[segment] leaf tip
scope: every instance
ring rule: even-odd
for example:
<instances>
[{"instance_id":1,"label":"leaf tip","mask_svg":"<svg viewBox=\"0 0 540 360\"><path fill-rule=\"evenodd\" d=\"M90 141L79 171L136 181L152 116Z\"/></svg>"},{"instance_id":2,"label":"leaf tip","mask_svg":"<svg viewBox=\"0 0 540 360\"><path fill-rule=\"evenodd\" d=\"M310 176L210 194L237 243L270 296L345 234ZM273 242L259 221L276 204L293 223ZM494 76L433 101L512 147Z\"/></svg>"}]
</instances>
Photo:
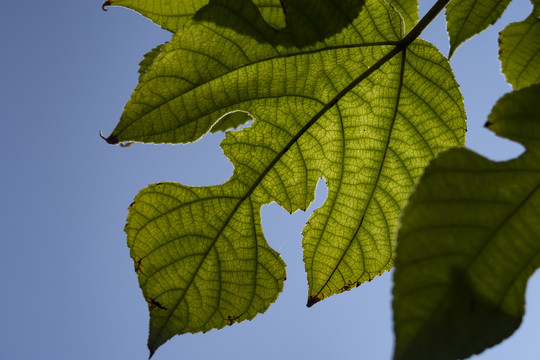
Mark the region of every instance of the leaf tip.
<instances>
[{"instance_id":1,"label":"leaf tip","mask_svg":"<svg viewBox=\"0 0 540 360\"><path fill-rule=\"evenodd\" d=\"M156 345L155 342L153 343L150 342L150 338L147 344L147 346L149 350L149 355L148 359L150 360L152 358L156 351L159 347L159 345Z\"/></svg>"},{"instance_id":2,"label":"leaf tip","mask_svg":"<svg viewBox=\"0 0 540 360\"><path fill-rule=\"evenodd\" d=\"M111 134L109 137L105 137L100 129L99 134L99 136L109 144L112 145L116 145L119 143L118 138L117 136Z\"/></svg>"},{"instance_id":3,"label":"leaf tip","mask_svg":"<svg viewBox=\"0 0 540 360\"><path fill-rule=\"evenodd\" d=\"M112 4L112 0L109 0L105 1L102 5L102 9L103 11L107 11L109 10L105 7L111 6Z\"/></svg>"},{"instance_id":4,"label":"leaf tip","mask_svg":"<svg viewBox=\"0 0 540 360\"><path fill-rule=\"evenodd\" d=\"M448 56L448 60L450 60L451 59L455 52L457 47L451 46L449 52Z\"/></svg>"},{"instance_id":5,"label":"leaf tip","mask_svg":"<svg viewBox=\"0 0 540 360\"><path fill-rule=\"evenodd\" d=\"M322 299L315 297L309 297L306 305L308 308L312 306L321 300L322 300Z\"/></svg>"}]
</instances>

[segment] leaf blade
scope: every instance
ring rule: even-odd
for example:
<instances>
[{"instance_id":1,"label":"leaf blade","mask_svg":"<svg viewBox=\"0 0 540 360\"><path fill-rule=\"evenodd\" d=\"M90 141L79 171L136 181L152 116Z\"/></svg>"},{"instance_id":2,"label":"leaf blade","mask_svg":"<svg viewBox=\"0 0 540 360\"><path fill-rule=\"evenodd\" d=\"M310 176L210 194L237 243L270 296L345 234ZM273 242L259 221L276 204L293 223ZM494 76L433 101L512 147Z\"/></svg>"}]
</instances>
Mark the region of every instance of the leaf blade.
<instances>
[{"instance_id":1,"label":"leaf blade","mask_svg":"<svg viewBox=\"0 0 540 360\"><path fill-rule=\"evenodd\" d=\"M171 337L179 333L207 331L245 320L251 320L257 313L264 312L282 290L285 275L285 266L279 255L268 247L262 236L260 215L250 202L236 196L241 184L230 183L224 187L193 188L171 183L154 184L141 191L130 208L126 229L131 255L135 262L140 284L151 314L150 332L148 345L152 355L157 348ZM233 216L242 216L253 219L249 223L234 221ZM214 218L216 206L222 210L220 218ZM233 237L238 233L244 233L243 239Z\"/></svg>"},{"instance_id":2,"label":"leaf blade","mask_svg":"<svg viewBox=\"0 0 540 360\"><path fill-rule=\"evenodd\" d=\"M447 147L463 143L465 130L463 103L446 59L431 45L419 40L405 49L401 41L403 30L400 16L383 1L371 0L351 10L345 6L324 12L342 16L341 20L297 34L288 32L302 27L291 22L291 28L279 33L267 26L248 3L215 2L199 13L193 22L164 46L147 69L125 113L129 121L123 117L111 136L115 141L191 142L212 129L221 116L240 109L254 117L252 126L240 131L228 132L221 146L235 166L233 177L224 185L204 188L174 187L183 191L164 202L187 204L193 194L209 194L207 200L218 205L197 214L198 221L192 221L164 239L158 232L171 224L182 224L195 211L176 215L147 235L137 230L139 219L130 215L127 229L135 265L146 260L145 248L160 247L153 242L175 243L189 235L204 244L213 228L233 231L240 238L253 244L264 241L259 230L258 208L274 200L290 212L307 208L313 200L315 185L322 176L329 180L329 194L352 194L356 203L345 211L351 214L353 231L343 237L338 216L334 222L338 230L313 237L305 235L304 250L321 239L331 238L351 245L355 232L364 231L364 224L385 220L377 202L365 203L370 193L376 194L378 202L392 204L389 225L375 231L384 253L382 258L368 236L355 244L366 249L366 256L357 252L350 257L371 262L368 274L357 270L336 282L334 275L345 271L340 262L334 263L327 272L323 263L310 260L318 251L305 250L306 266L327 278L310 279L310 297L319 299L343 291L388 269L392 256L394 235L400 208L421 170L431 156ZM180 306L190 306L184 300L162 298L157 281L147 282L140 273L139 280L153 317L150 347L152 351L174 334L222 327L237 316L236 308L220 308L220 302L201 316L201 323L184 325L186 313L159 317L165 311L179 312ZM175 273L188 273L194 280L209 255L200 256L194 264L186 264L187 270L177 269ZM146 207L141 199L152 188L142 191L129 213L165 206L156 200ZM214 254L218 245L234 242L212 234L203 254ZM169 276L170 288L186 289L192 284ZM292 5L288 14L304 27L307 22ZM281 289L273 285L272 294L258 311L263 312ZM330 205L340 210L331 199L310 220L311 225ZM218 281L219 271L205 276L211 285ZM255 211L236 216L248 203ZM236 205L223 205L223 196L234 200ZM368 207L372 206L366 216L356 214ZM404 133L393 138L393 127ZM377 183L383 178L388 186L384 189ZM259 264L259 258L252 255L252 264ZM240 23L250 26L232 31ZM359 17L349 24L351 13ZM370 168L369 174L362 174L361 168ZM397 90L408 95L396 98ZM139 218L162 218L150 214ZM143 118L154 110L154 118ZM241 298L243 293L238 288L235 294ZM442 92L443 100L433 101ZM332 288L325 286L331 279ZM209 300L220 298L213 294ZM237 226L245 230L234 231Z\"/></svg>"},{"instance_id":3,"label":"leaf blade","mask_svg":"<svg viewBox=\"0 0 540 360\"><path fill-rule=\"evenodd\" d=\"M540 95L540 85L535 85L506 95L496 104L489 119L488 126L498 134L526 144L527 152L517 159L502 163L495 163L464 149L452 149L442 154L430 164L405 209L399 234L394 280L394 312L396 339L395 359L451 359L468 357L498 343L513 333L520 323L524 312L524 293L527 279L540 265L540 227L536 221L540 205L540 170L538 166L540 117L532 106L521 107L516 104L529 104Z\"/></svg>"},{"instance_id":4,"label":"leaf blade","mask_svg":"<svg viewBox=\"0 0 540 360\"><path fill-rule=\"evenodd\" d=\"M328 199L320 210L316 210L304 232L304 259L310 287L308 304L311 305L333 294L347 290L373 278L392 267L393 249L393 235L397 229L400 210L428 159L449 145L462 143L463 139L458 137L459 130L455 127L450 131L446 132L444 122L437 123L437 114L447 112L457 118L463 114L456 110L460 105L451 98L460 96L455 83L445 88L446 77L433 74L440 70L451 75L450 67L442 65L447 61L432 46L422 41L411 45L407 52L409 60L404 55L395 65L399 70L395 79L395 90L399 95L387 105L391 110L386 116L382 113L375 113L375 118L387 118L386 128L380 141L380 148L370 148L377 160L379 152L382 159L374 161L371 156L364 163L357 161L358 169L366 169L360 175L358 170L349 172L343 181L348 185L357 184L351 192L339 191L340 196L357 201L354 207L354 223L348 236L343 236L344 244L336 243L336 237L331 229L344 221L347 206L334 208L336 216L324 210L346 200L333 193L328 175L329 192ZM428 71L428 64L419 58L429 59L432 65L440 66L437 71ZM417 74L418 69L413 66L415 61L420 61L422 70ZM459 120L449 119L449 123L459 126ZM422 124L425 120L419 113L428 114L426 124ZM330 266L330 271L320 271L323 266ZM445 108L439 104L447 101L451 104ZM361 124L369 129L370 123ZM367 193L358 195L359 189ZM368 153L369 146L362 151ZM382 98L391 96L383 93ZM331 261L328 254L334 254ZM420 98L416 93L424 94ZM403 143L403 137L409 141ZM334 222L329 227L328 221ZM372 102L382 102L378 99ZM382 229L380 223L385 224Z\"/></svg>"},{"instance_id":5,"label":"leaf blade","mask_svg":"<svg viewBox=\"0 0 540 360\"><path fill-rule=\"evenodd\" d=\"M457 48L468 39L484 30L490 25L494 24L498 20L505 10L511 0L464 0L462 1L453 1L449 3L446 10L447 28L450 39L450 46L449 59L453 55Z\"/></svg>"},{"instance_id":6,"label":"leaf blade","mask_svg":"<svg viewBox=\"0 0 540 360\"><path fill-rule=\"evenodd\" d=\"M540 45L538 41L540 37L540 23L538 20L540 13L540 1L536 0L532 0L534 8L531 14L526 20L508 25L499 35L499 59L501 60L502 70L507 80L515 89L531 85L540 81Z\"/></svg>"}]
</instances>

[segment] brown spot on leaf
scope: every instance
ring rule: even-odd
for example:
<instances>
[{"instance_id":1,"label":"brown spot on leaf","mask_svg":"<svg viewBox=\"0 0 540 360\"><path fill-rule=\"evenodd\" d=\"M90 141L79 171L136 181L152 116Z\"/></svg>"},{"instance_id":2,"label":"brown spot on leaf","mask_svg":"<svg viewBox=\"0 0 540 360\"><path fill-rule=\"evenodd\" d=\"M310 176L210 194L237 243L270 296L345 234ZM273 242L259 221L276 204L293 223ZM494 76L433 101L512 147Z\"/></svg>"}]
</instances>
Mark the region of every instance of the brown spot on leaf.
<instances>
[{"instance_id":1,"label":"brown spot on leaf","mask_svg":"<svg viewBox=\"0 0 540 360\"><path fill-rule=\"evenodd\" d=\"M242 315L233 316L229 315L227 319L228 319L229 323L228 325L230 326L234 324L241 316Z\"/></svg>"},{"instance_id":2,"label":"brown spot on leaf","mask_svg":"<svg viewBox=\"0 0 540 360\"><path fill-rule=\"evenodd\" d=\"M308 299L306 306L309 307L313 306L313 305L322 300L321 298L314 297L310 296Z\"/></svg>"},{"instance_id":3,"label":"brown spot on leaf","mask_svg":"<svg viewBox=\"0 0 540 360\"><path fill-rule=\"evenodd\" d=\"M158 309L163 310L167 310L167 308L159 303L156 299L152 298L148 298L146 299L149 305L150 310Z\"/></svg>"},{"instance_id":4,"label":"brown spot on leaf","mask_svg":"<svg viewBox=\"0 0 540 360\"><path fill-rule=\"evenodd\" d=\"M142 262L143 258L138 257L134 257L133 260L134 260L134 264L135 272L138 273L140 272L144 274L143 270L142 272L142 266L143 268Z\"/></svg>"},{"instance_id":5,"label":"brown spot on leaf","mask_svg":"<svg viewBox=\"0 0 540 360\"><path fill-rule=\"evenodd\" d=\"M357 281L353 283L349 283L344 286L339 292L342 292L347 291L353 288L355 288L361 285L361 282L359 281ZM371 281L372 280L371 276L367 281Z\"/></svg>"}]
</instances>

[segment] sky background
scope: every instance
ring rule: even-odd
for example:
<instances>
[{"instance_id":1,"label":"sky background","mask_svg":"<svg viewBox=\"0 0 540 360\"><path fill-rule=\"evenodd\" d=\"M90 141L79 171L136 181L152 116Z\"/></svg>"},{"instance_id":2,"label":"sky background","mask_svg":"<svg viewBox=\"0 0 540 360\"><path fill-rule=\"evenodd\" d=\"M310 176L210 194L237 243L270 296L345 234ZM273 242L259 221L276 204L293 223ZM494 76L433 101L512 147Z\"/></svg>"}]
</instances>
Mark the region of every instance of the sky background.
<instances>
[{"instance_id":1,"label":"sky background","mask_svg":"<svg viewBox=\"0 0 540 360\"><path fill-rule=\"evenodd\" d=\"M101 9L101 2L92 0L50 1L25 1L5 1L0 12L0 63L3 74L0 83L0 174L1 196L0 209L1 249L0 272L3 276L0 287L0 358L10 360L54 359L65 360L147 359L148 311L138 285L123 230L128 207L139 190L154 182L174 181L189 185L210 185L224 182L232 173L232 167L218 146L224 135L210 135L192 145L137 145L127 148L109 146L97 135L100 129L108 136L116 124L137 80L138 64L146 52L170 38L170 34L134 12L121 8ZM325 189L319 188L316 201L307 212L289 215L275 205L265 206L262 211L264 232L269 244L281 253L288 267L284 291L266 313L248 321L204 334L177 336L159 349L152 359L354 359L389 360L393 349L390 272L360 287L306 308L307 286L301 254L301 231L312 210L322 203ZM523 147L495 137L482 127L491 108L499 97L510 89L500 71L497 55L497 34L509 22L522 20L531 12L528 0L514 0L504 17L494 26L459 48L451 62L464 96L468 119L467 145L492 159L504 160L518 155ZM472 358L476 360L514 359L531 360L540 357L540 277L532 276L527 293L527 314L520 329L501 345ZM449 52L444 17L440 16L422 36L437 45L445 55ZM422 14L435 1L420 0Z\"/></svg>"}]
</instances>

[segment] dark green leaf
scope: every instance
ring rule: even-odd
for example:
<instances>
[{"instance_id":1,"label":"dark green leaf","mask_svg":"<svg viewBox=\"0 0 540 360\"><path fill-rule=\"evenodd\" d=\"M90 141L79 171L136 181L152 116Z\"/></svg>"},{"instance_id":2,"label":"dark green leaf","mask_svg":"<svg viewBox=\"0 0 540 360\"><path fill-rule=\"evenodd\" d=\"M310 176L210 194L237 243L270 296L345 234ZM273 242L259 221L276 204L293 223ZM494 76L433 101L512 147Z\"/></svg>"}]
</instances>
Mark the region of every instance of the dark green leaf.
<instances>
[{"instance_id":1,"label":"dark green leaf","mask_svg":"<svg viewBox=\"0 0 540 360\"><path fill-rule=\"evenodd\" d=\"M482 351L509 336L520 324L524 311L524 294L527 280L540 265L540 115L537 108L540 97L540 84L505 95L494 107L487 126L499 135L518 141L526 146L527 151L517 159L500 163L493 162L465 149L452 149L442 154L429 165L405 209L399 234L394 279L394 312L396 339L395 359L461 359Z\"/></svg>"}]
</instances>

